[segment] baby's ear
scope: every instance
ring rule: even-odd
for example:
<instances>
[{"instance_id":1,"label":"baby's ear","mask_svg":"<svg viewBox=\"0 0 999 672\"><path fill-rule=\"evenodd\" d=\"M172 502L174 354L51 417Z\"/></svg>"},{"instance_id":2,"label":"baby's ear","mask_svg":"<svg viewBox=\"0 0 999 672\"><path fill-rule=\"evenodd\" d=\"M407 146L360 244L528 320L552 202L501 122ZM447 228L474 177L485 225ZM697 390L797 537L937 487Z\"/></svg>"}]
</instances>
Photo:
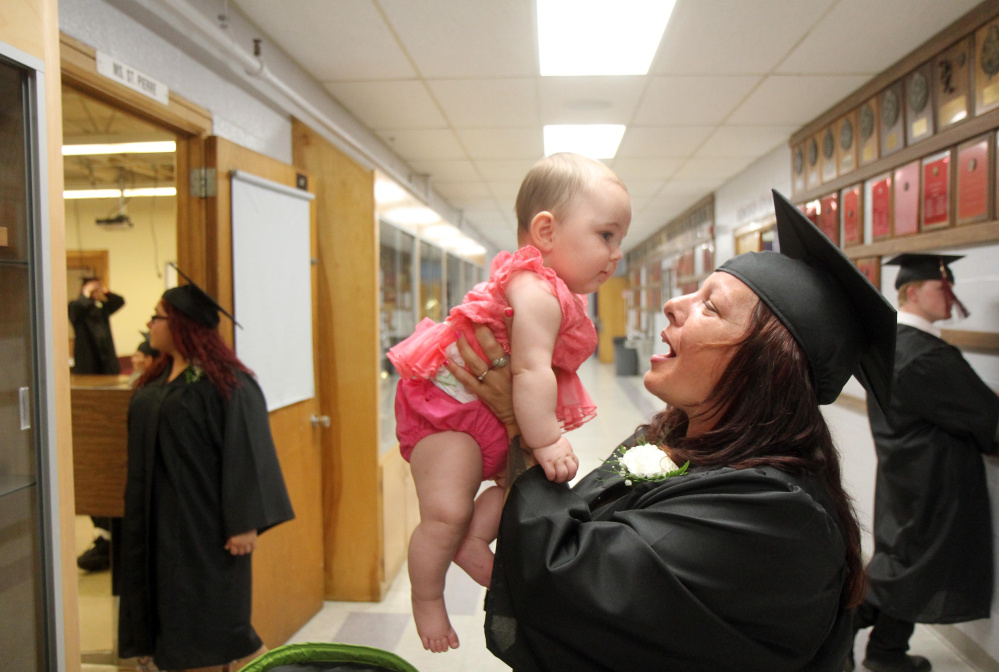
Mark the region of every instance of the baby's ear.
<instances>
[{"instance_id":1,"label":"baby's ear","mask_svg":"<svg viewBox=\"0 0 999 672\"><path fill-rule=\"evenodd\" d=\"M543 253L549 252L552 248L555 235L555 220L553 214L547 211L541 211L532 218L530 226L530 243Z\"/></svg>"}]
</instances>

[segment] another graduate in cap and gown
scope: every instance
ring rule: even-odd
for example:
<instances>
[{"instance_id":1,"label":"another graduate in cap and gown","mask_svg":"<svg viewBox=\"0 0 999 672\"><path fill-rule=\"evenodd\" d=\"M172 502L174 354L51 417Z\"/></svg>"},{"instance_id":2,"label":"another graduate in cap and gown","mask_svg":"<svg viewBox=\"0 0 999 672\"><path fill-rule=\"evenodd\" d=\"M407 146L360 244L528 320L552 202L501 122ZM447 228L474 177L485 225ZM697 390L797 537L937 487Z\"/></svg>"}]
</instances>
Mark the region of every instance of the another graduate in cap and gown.
<instances>
[{"instance_id":1,"label":"another graduate in cap and gown","mask_svg":"<svg viewBox=\"0 0 999 672\"><path fill-rule=\"evenodd\" d=\"M217 329L220 307L195 284L166 290L148 325L150 345L163 354L139 380L129 408L129 456L125 506L119 634L120 657L138 657L142 665L151 657L161 671L223 665L261 651L262 643L251 624L251 556L258 534L294 517L270 431L264 395L250 372L221 339Z\"/></svg>"},{"instance_id":2,"label":"another graduate in cap and gown","mask_svg":"<svg viewBox=\"0 0 999 672\"><path fill-rule=\"evenodd\" d=\"M681 465L689 461L688 473L657 482L626 478L611 469L596 469L573 488L549 482L538 467L521 470L531 454L520 447L516 427L510 424L509 491L501 520L486 610L485 632L488 648L517 672L632 670L776 672L838 670L852 642L851 608L863 598L863 575L859 527L840 479L839 457L818 405L832 403L852 373L879 399L889 399L894 340L895 311L854 265L790 203L774 192L780 251L743 254L724 263L696 292L665 303L667 355L654 355L645 387L669 406L623 444L654 443ZM506 373L475 379L488 364L466 346L461 350L470 371L449 367L502 418L510 416L500 384ZM478 335L487 356L495 356L491 339Z\"/></svg>"},{"instance_id":3,"label":"another graduate in cap and gown","mask_svg":"<svg viewBox=\"0 0 999 672\"><path fill-rule=\"evenodd\" d=\"M866 666L881 670L929 670L925 658L905 654L915 623L951 623L989 617L993 583L992 525L982 454L994 451L999 421L999 398L978 376L956 348L943 341L934 322L950 318L953 310L968 314L951 289L955 277L948 265L963 257L931 254L902 254L885 263L900 266L895 286L899 293L899 303L893 393L887 409L868 400L868 412L878 457L874 519L875 552L867 568L871 592L858 614L858 628L874 625L867 647Z\"/></svg>"}]
</instances>

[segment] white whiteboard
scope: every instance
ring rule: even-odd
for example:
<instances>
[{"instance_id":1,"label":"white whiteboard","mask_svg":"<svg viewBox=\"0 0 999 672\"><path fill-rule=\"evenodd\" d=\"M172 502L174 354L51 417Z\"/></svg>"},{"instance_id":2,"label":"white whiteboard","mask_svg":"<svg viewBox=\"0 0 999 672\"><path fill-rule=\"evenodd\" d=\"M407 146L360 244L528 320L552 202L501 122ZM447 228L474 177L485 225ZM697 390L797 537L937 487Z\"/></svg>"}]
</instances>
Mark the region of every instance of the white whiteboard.
<instances>
[{"instance_id":1,"label":"white whiteboard","mask_svg":"<svg viewBox=\"0 0 999 672\"><path fill-rule=\"evenodd\" d=\"M310 208L311 194L237 171L232 174L232 238L235 317L243 329L236 329L235 342L237 355L256 375L266 398L268 412L315 396L313 360L310 233Z\"/></svg>"}]
</instances>

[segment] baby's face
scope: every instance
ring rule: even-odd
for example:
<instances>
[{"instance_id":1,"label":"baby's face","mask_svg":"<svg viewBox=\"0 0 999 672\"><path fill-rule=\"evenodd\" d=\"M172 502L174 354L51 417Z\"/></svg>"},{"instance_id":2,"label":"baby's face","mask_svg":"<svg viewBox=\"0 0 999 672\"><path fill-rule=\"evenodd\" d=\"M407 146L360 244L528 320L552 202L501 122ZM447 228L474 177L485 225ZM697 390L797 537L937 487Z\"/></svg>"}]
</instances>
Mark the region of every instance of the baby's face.
<instances>
[{"instance_id":1,"label":"baby's face","mask_svg":"<svg viewBox=\"0 0 999 672\"><path fill-rule=\"evenodd\" d=\"M614 275L618 263L623 256L621 245L628 231L631 219L631 206L629 194L620 184L604 179L597 179L581 194L567 204L556 221L555 236L551 253L547 257L546 262L575 294L588 294L596 291L602 283Z\"/></svg>"}]
</instances>

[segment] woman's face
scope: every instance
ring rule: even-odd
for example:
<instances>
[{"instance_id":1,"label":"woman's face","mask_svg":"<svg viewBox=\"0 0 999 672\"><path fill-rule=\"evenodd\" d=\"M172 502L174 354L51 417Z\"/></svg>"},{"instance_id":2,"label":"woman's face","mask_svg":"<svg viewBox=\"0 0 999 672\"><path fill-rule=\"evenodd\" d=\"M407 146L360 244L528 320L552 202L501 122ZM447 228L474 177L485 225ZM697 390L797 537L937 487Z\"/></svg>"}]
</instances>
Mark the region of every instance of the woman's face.
<instances>
[{"instance_id":1,"label":"woman's face","mask_svg":"<svg viewBox=\"0 0 999 672\"><path fill-rule=\"evenodd\" d=\"M152 348L169 355L175 354L175 350L172 336L169 326L169 319L162 298L155 307L153 315L147 324L149 332L149 343Z\"/></svg>"},{"instance_id":2,"label":"woman's face","mask_svg":"<svg viewBox=\"0 0 999 672\"><path fill-rule=\"evenodd\" d=\"M668 404L686 412L691 421L688 436L695 427L697 418L710 409L706 401L746 332L759 299L749 287L732 275L724 272L716 272L709 276L697 292L669 300L663 308L669 324L662 333L662 340L670 347L666 355L654 355L651 360L651 369L644 377L645 388Z\"/></svg>"}]
</instances>

